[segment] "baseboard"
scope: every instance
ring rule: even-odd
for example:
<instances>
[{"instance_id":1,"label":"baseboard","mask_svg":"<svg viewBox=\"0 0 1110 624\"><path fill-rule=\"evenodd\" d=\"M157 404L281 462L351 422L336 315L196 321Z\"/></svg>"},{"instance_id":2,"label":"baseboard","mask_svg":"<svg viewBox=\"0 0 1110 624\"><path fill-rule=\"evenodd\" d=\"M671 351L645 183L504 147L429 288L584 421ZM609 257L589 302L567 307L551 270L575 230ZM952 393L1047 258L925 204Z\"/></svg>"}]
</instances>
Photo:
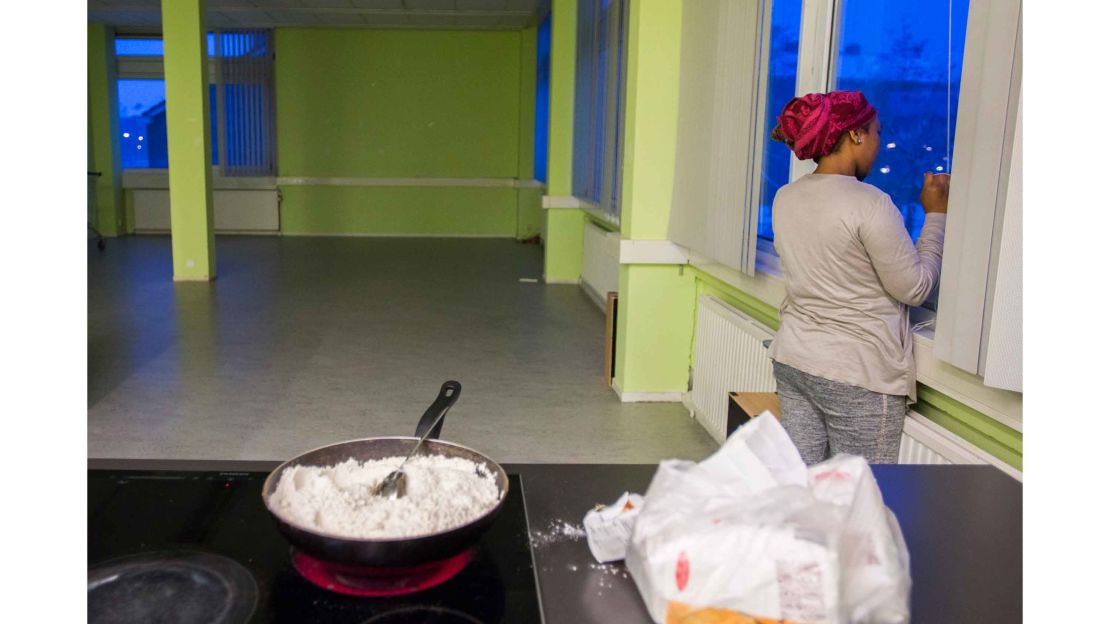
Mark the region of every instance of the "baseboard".
<instances>
[{"instance_id":1,"label":"baseboard","mask_svg":"<svg viewBox=\"0 0 1110 624\"><path fill-rule=\"evenodd\" d=\"M619 384L614 377L611 387L623 403L658 402L674 403L681 402L684 393L680 391L666 392L626 392L621 389Z\"/></svg>"},{"instance_id":2,"label":"baseboard","mask_svg":"<svg viewBox=\"0 0 1110 624\"><path fill-rule=\"evenodd\" d=\"M711 437L720 444L724 443L726 439L723 432L711 430L706 424L707 417L694 403L692 390L682 394L681 402L688 411L691 418L695 420Z\"/></svg>"},{"instance_id":3,"label":"baseboard","mask_svg":"<svg viewBox=\"0 0 1110 624\"><path fill-rule=\"evenodd\" d=\"M579 285L579 280L577 279L570 280L566 279L553 279L549 278L545 275L543 278L545 284L570 285Z\"/></svg>"},{"instance_id":4,"label":"baseboard","mask_svg":"<svg viewBox=\"0 0 1110 624\"><path fill-rule=\"evenodd\" d=\"M580 286L589 299L600 309L602 313L605 313L607 309L607 299L599 293L587 282L583 280L579 282Z\"/></svg>"},{"instance_id":5,"label":"baseboard","mask_svg":"<svg viewBox=\"0 0 1110 624\"><path fill-rule=\"evenodd\" d=\"M464 234L442 233L378 233L338 232L334 233L324 232L296 232L282 231L280 235L290 237L330 237L353 238L418 238L441 239L498 239L517 240L515 234Z\"/></svg>"}]
</instances>

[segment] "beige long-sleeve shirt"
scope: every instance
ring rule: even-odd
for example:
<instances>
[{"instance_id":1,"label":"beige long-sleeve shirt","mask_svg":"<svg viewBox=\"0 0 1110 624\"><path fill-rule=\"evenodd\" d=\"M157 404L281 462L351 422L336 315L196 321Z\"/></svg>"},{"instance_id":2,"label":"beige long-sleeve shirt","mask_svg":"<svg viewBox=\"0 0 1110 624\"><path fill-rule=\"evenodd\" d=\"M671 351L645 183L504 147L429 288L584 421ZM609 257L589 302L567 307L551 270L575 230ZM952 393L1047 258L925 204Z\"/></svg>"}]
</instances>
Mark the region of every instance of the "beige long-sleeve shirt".
<instances>
[{"instance_id":1,"label":"beige long-sleeve shirt","mask_svg":"<svg viewBox=\"0 0 1110 624\"><path fill-rule=\"evenodd\" d=\"M778 190L773 206L773 228L787 293L780 309L780 325L769 354L775 360L809 374L887 394L907 396L916 402L916 376L908 308L923 303L939 279L946 215L928 213L915 248L903 224L902 216L887 194L873 186L844 175L810 174Z\"/></svg>"}]
</instances>

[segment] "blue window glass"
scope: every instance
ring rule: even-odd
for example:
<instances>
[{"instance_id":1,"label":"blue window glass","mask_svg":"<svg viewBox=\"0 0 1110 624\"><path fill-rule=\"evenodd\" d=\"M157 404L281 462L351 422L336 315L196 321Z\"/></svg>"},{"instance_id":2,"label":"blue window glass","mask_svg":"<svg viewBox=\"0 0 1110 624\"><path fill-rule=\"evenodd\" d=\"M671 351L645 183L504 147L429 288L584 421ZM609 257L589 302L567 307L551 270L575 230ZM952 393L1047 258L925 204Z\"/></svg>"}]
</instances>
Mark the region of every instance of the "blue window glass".
<instances>
[{"instance_id":1,"label":"blue window glass","mask_svg":"<svg viewBox=\"0 0 1110 624\"><path fill-rule=\"evenodd\" d=\"M158 79L119 79L118 87L119 127L123 168L168 168L165 81ZM213 165L218 163L218 151L215 115L210 113ZM210 112L216 110L216 85L209 85Z\"/></svg>"},{"instance_id":2,"label":"blue window glass","mask_svg":"<svg viewBox=\"0 0 1110 624\"><path fill-rule=\"evenodd\" d=\"M163 56L164 53L163 42L161 38L131 38L117 37L115 40L115 52L117 56Z\"/></svg>"},{"instance_id":3,"label":"blue window glass","mask_svg":"<svg viewBox=\"0 0 1110 624\"><path fill-rule=\"evenodd\" d=\"M550 77L551 37L551 18L549 14L540 25L537 34L537 61L536 86L534 160L534 179L547 183L547 175Z\"/></svg>"},{"instance_id":4,"label":"blue window glass","mask_svg":"<svg viewBox=\"0 0 1110 624\"><path fill-rule=\"evenodd\" d=\"M771 132L777 122L777 117L787 102L795 96L802 6L802 0L775 0L772 5L772 29L769 62L769 79L767 87L767 111L764 130L764 144L758 237L768 240L773 240L771 209L774 197L778 190L790 181L791 150L785 145L770 139Z\"/></svg>"},{"instance_id":5,"label":"blue window glass","mask_svg":"<svg viewBox=\"0 0 1110 624\"><path fill-rule=\"evenodd\" d=\"M836 89L862 91L878 110L882 124L880 152L867 181L888 193L902 213L907 229L915 241L925 220L919 197L924 172L949 172L960 84L969 0L922 0L918 2L892 2L881 0L845 0L836 72Z\"/></svg>"},{"instance_id":6,"label":"blue window glass","mask_svg":"<svg viewBox=\"0 0 1110 624\"><path fill-rule=\"evenodd\" d=\"M164 47L162 38L158 37L115 37L115 52L117 56L164 56ZM210 32L207 36L207 53L210 57L215 55L215 34Z\"/></svg>"}]
</instances>

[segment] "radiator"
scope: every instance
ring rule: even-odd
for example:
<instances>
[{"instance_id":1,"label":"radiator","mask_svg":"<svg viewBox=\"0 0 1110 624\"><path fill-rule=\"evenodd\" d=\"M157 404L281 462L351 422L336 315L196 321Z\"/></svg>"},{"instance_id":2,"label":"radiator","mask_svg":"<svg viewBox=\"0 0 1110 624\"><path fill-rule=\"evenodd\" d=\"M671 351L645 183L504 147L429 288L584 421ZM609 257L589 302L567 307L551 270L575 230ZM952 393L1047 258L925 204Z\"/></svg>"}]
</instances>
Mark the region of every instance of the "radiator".
<instances>
[{"instance_id":1,"label":"radiator","mask_svg":"<svg viewBox=\"0 0 1110 624\"><path fill-rule=\"evenodd\" d=\"M727 423L727 392L772 392L776 390L772 362L763 343L773 337L772 332L751 318L713 296L703 295L698 297L692 387L683 400L695 418L720 442L724 442ZM991 464L1020 482L1023 473L917 413L910 410L904 423L898 464Z\"/></svg>"},{"instance_id":2,"label":"radiator","mask_svg":"<svg viewBox=\"0 0 1110 624\"><path fill-rule=\"evenodd\" d=\"M215 189L213 195L214 231L232 233L240 232L263 233L277 233L280 229L278 195L276 189ZM164 189L135 189L130 191L134 214L135 230L139 233L161 233L170 231L170 214L169 191Z\"/></svg>"},{"instance_id":3,"label":"radiator","mask_svg":"<svg viewBox=\"0 0 1110 624\"><path fill-rule=\"evenodd\" d=\"M604 310L606 306L606 297L608 292L617 292L619 287L619 264L620 242L619 233L609 233L591 222L586 224L583 235L583 244L581 285L596 303Z\"/></svg>"},{"instance_id":4,"label":"radiator","mask_svg":"<svg viewBox=\"0 0 1110 624\"><path fill-rule=\"evenodd\" d=\"M698 307L695 331L694 363L690 399L694 416L718 441L723 442L726 434L728 392L772 392L776 390L771 361L764 343L773 337L772 333L754 320L709 294L698 297Z\"/></svg>"}]
</instances>

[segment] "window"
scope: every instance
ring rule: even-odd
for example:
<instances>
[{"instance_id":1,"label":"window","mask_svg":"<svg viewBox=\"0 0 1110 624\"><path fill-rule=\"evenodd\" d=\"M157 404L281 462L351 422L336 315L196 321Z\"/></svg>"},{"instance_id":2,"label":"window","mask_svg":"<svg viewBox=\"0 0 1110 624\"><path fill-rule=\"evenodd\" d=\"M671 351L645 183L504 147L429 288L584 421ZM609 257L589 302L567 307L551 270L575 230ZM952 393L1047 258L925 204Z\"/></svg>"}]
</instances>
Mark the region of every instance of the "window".
<instances>
[{"instance_id":1,"label":"window","mask_svg":"<svg viewBox=\"0 0 1110 624\"><path fill-rule=\"evenodd\" d=\"M838 31L832 51L832 83L826 90L861 90L876 107L882 121L883 146L867 181L887 192L899 208L911 237L916 240L924 221L924 212L918 200L924 171L949 172L955 132L969 0L929 0L913 3L872 0L842 0L817 4L839 11ZM800 0L776 0L773 4L763 170L760 191L759 238L773 241L771 206L776 191L790 179L791 156L787 147L768 138L783 105L795 94L802 4Z\"/></svg>"},{"instance_id":2,"label":"window","mask_svg":"<svg viewBox=\"0 0 1110 624\"><path fill-rule=\"evenodd\" d=\"M128 36L122 36L115 39L115 52L117 56L135 56L146 57L155 56L160 57L164 56L163 40L158 37ZM216 56L216 34L209 32L207 36L207 53L209 57Z\"/></svg>"},{"instance_id":3,"label":"window","mask_svg":"<svg viewBox=\"0 0 1110 624\"><path fill-rule=\"evenodd\" d=\"M582 0L578 5L577 57L576 61L573 184L574 195L595 204L615 222L619 222L621 107L624 73L624 37L626 0Z\"/></svg>"},{"instance_id":4,"label":"window","mask_svg":"<svg viewBox=\"0 0 1110 624\"><path fill-rule=\"evenodd\" d=\"M209 74L209 103L211 130L212 165L221 167L225 175L272 175L275 169L272 91L272 56L268 33L264 31L222 31L208 34ZM163 169L168 167L166 122L165 85L162 66L163 40L157 37L122 36L115 39L118 68L119 127L123 169Z\"/></svg>"},{"instance_id":5,"label":"window","mask_svg":"<svg viewBox=\"0 0 1110 624\"><path fill-rule=\"evenodd\" d=\"M161 79L119 79L118 85L119 125L123 168L168 168L165 93L165 81ZM218 137L216 119L214 113L211 117L212 155L212 165L218 165ZM209 103L211 112L216 110L216 85L209 85Z\"/></svg>"},{"instance_id":6,"label":"window","mask_svg":"<svg viewBox=\"0 0 1110 624\"><path fill-rule=\"evenodd\" d=\"M772 5L772 16L767 88L767 112L763 131L764 147L760 192L760 211L758 233L760 239L773 240L771 208L777 190L790 181L791 151L786 145L770 139L770 135L777 122L777 117L783 108L795 95L796 88L802 5L802 0L775 0Z\"/></svg>"},{"instance_id":7,"label":"window","mask_svg":"<svg viewBox=\"0 0 1110 624\"><path fill-rule=\"evenodd\" d=\"M537 66L535 119L534 126L535 131L534 152L534 179L546 183L547 177L550 89L551 31L551 17L549 13L539 26L537 33Z\"/></svg>"},{"instance_id":8,"label":"window","mask_svg":"<svg viewBox=\"0 0 1110 624\"><path fill-rule=\"evenodd\" d=\"M887 2L880 0L843 0L841 28L836 58L836 90L861 90L878 110L882 125L882 146L868 181L888 193L902 213L907 229L915 241L925 220L919 197L924 171L949 172L954 141L969 0L929 0L925 2Z\"/></svg>"}]
</instances>

